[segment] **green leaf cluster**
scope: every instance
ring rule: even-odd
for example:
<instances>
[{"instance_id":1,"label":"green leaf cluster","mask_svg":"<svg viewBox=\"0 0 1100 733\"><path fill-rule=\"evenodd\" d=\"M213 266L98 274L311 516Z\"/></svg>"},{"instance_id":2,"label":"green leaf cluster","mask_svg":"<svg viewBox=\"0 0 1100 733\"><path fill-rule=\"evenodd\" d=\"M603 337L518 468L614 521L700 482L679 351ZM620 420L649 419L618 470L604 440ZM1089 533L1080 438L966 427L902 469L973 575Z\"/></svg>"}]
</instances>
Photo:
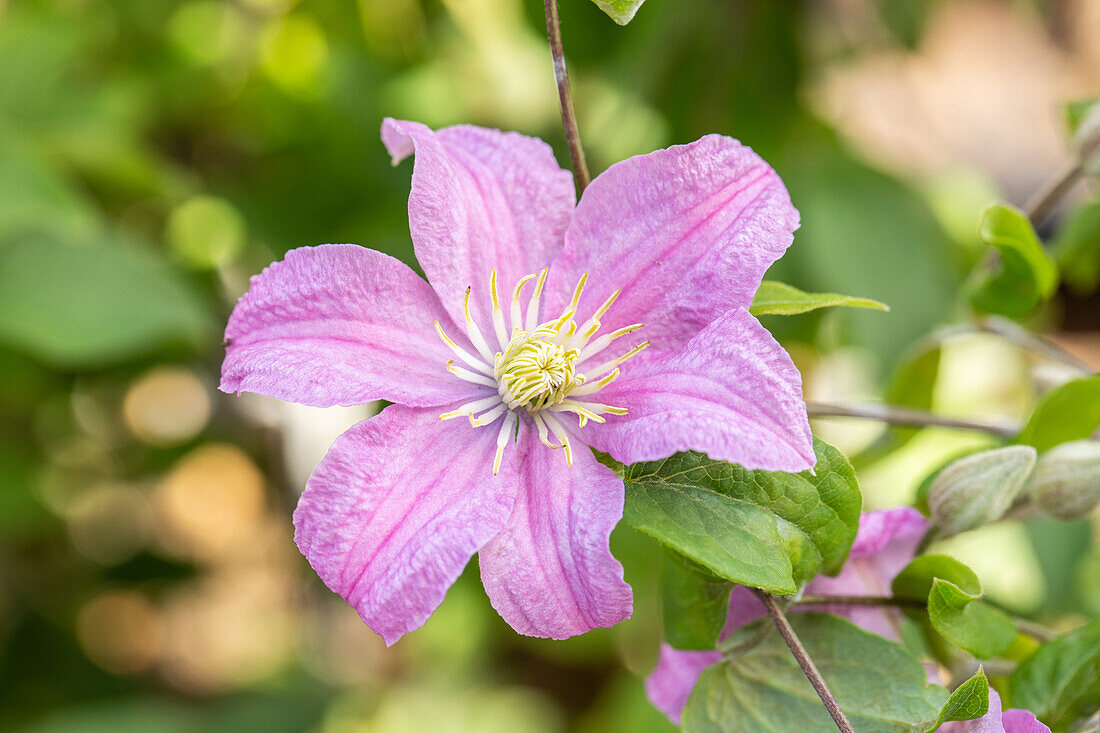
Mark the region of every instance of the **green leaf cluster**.
<instances>
[{"instance_id":1,"label":"green leaf cluster","mask_svg":"<svg viewBox=\"0 0 1100 733\"><path fill-rule=\"evenodd\" d=\"M817 463L814 470L796 474L749 470L696 453L679 453L665 460L631 465L624 470L626 489L624 521L697 564L717 578L782 594L792 594L818 572L836 573L841 568L857 531L862 499L852 467L841 453L822 441L815 441Z\"/></svg>"},{"instance_id":2,"label":"green leaf cluster","mask_svg":"<svg viewBox=\"0 0 1100 733\"><path fill-rule=\"evenodd\" d=\"M1088 437L1100 427L1100 375L1093 375L1066 383L1046 393L1039 401L1016 441L1034 447L1041 452L1063 443Z\"/></svg>"},{"instance_id":3,"label":"green leaf cluster","mask_svg":"<svg viewBox=\"0 0 1100 733\"><path fill-rule=\"evenodd\" d=\"M1009 678L1009 694L1012 706L1030 709L1043 721L1056 730L1082 717L1093 714L1100 706L1100 620L1092 622L1046 643L1020 665Z\"/></svg>"},{"instance_id":4,"label":"green leaf cluster","mask_svg":"<svg viewBox=\"0 0 1100 733\"><path fill-rule=\"evenodd\" d=\"M900 645L863 630L848 621L829 614L801 613L790 616L790 623L856 730L862 733L924 733L942 718L941 708L949 698L946 689L928 683L923 666ZM691 733L757 733L761 731L796 731L800 733L831 733L837 728L779 635L772 633L755 646L704 671L682 714L682 728ZM764 619L740 631L731 642L760 633L760 624L771 623Z\"/></svg>"},{"instance_id":5,"label":"green leaf cluster","mask_svg":"<svg viewBox=\"0 0 1100 733\"><path fill-rule=\"evenodd\" d=\"M989 258L973 273L969 286L970 302L978 311L1003 315L1016 318L1026 316L1054 293L1058 282L1058 270L1040 242L1026 216L1019 210L1007 204L995 202L983 211L979 231L980 239L996 250L997 257Z\"/></svg>"}]
</instances>

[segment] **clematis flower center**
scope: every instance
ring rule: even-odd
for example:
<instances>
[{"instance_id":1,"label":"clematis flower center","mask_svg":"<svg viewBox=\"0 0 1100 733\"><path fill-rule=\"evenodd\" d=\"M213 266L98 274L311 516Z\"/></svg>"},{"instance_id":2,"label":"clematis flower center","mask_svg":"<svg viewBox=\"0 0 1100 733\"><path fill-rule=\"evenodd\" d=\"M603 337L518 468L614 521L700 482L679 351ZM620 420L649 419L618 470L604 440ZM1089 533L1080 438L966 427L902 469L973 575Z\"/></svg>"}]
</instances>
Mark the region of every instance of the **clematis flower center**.
<instances>
[{"instance_id":1,"label":"clematis flower center","mask_svg":"<svg viewBox=\"0 0 1100 733\"><path fill-rule=\"evenodd\" d=\"M467 335L476 352L471 354L446 335L438 321L434 324L440 336L466 367L458 366L453 359L447 362L446 369L460 379L495 390L495 394L487 395L440 416L441 421L465 415L475 429L501 420L493 472L497 474L508 439L513 435L521 415L526 415L535 425L543 445L564 451L568 465L572 465L571 435L562 422L565 412L577 415L579 429L591 421L605 423L604 415L624 415L627 409L588 400L621 375L618 366L650 345L645 340L618 357L609 359L603 354L620 338L641 329L643 324L634 324L595 338L601 319L621 293L617 290L582 324L576 322L577 307L589 275L582 275L569 302L560 317L539 324L539 305L548 272L545 268L540 274L527 275L516 284L507 314L502 306L495 271L490 274L490 292L492 300L492 328L488 338L470 314L471 287L466 289L464 312ZM525 311L520 301L524 289L531 281L535 284ZM496 347L490 346L490 339L495 337Z\"/></svg>"},{"instance_id":2,"label":"clematis flower center","mask_svg":"<svg viewBox=\"0 0 1100 733\"><path fill-rule=\"evenodd\" d=\"M539 409L552 402L556 404L562 404L572 388L582 383L584 378L578 379L575 368L579 353L575 348L567 350L557 339L559 335L553 328L543 327L531 333L522 330L513 336L504 350L495 360L495 373L502 399L510 405L526 406L530 409Z\"/></svg>"}]
</instances>

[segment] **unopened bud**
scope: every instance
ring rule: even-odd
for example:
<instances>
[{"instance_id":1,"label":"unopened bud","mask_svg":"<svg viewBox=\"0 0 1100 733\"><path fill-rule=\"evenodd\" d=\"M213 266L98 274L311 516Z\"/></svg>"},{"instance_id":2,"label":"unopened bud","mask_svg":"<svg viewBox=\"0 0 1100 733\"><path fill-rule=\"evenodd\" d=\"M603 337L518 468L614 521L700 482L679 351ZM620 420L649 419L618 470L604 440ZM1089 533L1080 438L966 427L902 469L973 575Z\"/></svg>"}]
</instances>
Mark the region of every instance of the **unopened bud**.
<instances>
[{"instance_id":1,"label":"unopened bud","mask_svg":"<svg viewBox=\"0 0 1100 733\"><path fill-rule=\"evenodd\" d=\"M1081 440L1061 444L1044 453L1039 459L1027 489L1036 504L1049 515L1064 520L1074 520L1086 517L1100 504L1100 443L1092 440Z\"/></svg>"},{"instance_id":2,"label":"unopened bud","mask_svg":"<svg viewBox=\"0 0 1100 733\"><path fill-rule=\"evenodd\" d=\"M1074 149L1085 175L1100 177L1100 102L1093 104L1080 123L1074 138Z\"/></svg>"},{"instance_id":3,"label":"unopened bud","mask_svg":"<svg viewBox=\"0 0 1100 733\"><path fill-rule=\"evenodd\" d=\"M1021 492L1036 463L1037 453L1032 446L1010 446L979 452L955 461L940 471L928 488L928 508L934 524L951 534L962 532L1000 520L1007 512Z\"/></svg>"}]
</instances>

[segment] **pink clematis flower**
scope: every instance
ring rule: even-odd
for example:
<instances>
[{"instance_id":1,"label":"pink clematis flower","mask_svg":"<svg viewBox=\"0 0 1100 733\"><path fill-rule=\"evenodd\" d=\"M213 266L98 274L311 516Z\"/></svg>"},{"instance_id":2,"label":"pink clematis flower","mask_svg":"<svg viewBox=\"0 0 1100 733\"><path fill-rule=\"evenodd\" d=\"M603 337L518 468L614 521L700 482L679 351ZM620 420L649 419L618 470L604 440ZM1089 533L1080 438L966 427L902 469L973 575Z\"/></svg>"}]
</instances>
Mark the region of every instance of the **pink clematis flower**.
<instances>
[{"instance_id":1,"label":"pink clematis flower","mask_svg":"<svg viewBox=\"0 0 1100 733\"><path fill-rule=\"evenodd\" d=\"M309 480L294 516L298 546L327 585L347 600L388 645L427 620L475 552L479 554L482 582L495 609L520 633L559 639L617 623L631 614L633 597L607 542L623 511L624 484L585 447L590 445L628 464L692 448L751 468L797 471L813 466L814 457L799 375L786 353L747 311L765 270L791 243L799 218L778 175L753 152L730 138L715 136L623 161L596 178L577 205L571 175L558 166L548 145L536 139L467 125L433 131L420 123L385 120L381 135L395 163L416 152L408 214L414 248L428 282L388 255L351 244L296 249L254 278L228 321L221 388L320 406L387 400L394 404L340 436Z\"/></svg>"},{"instance_id":2,"label":"pink clematis flower","mask_svg":"<svg viewBox=\"0 0 1100 733\"><path fill-rule=\"evenodd\" d=\"M842 571L834 578L820 575L807 585L806 594L889 596L891 581L912 559L919 543L928 527L928 521L916 510L907 506L891 509L867 512L861 516L858 533ZM646 690L651 703L676 723L702 671L722 659L719 651L682 651L663 644L657 666L646 681ZM843 606L811 609L829 611L846 617L863 628L895 641L899 640L898 627L901 617L898 609ZM729 614L722 634L723 638L745 625L765 615L766 611L756 596L744 587L736 587L731 594Z\"/></svg>"}]
</instances>

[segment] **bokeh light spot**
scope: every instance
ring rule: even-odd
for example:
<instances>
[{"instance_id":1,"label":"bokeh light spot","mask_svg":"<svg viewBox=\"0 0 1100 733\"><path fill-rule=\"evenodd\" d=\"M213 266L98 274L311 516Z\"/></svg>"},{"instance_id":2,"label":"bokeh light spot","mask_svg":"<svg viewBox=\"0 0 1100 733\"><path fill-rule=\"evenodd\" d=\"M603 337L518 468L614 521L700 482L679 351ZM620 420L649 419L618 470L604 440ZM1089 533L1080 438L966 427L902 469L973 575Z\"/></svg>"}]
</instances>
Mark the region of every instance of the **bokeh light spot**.
<instances>
[{"instance_id":1,"label":"bokeh light spot","mask_svg":"<svg viewBox=\"0 0 1100 733\"><path fill-rule=\"evenodd\" d=\"M154 606L142 595L133 591L110 591L97 596L82 607L77 618L76 629L78 641L85 654L98 666L114 674L130 674L145 670L155 661L159 653L162 639L160 618Z\"/></svg>"},{"instance_id":2,"label":"bokeh light spot","mask_svg":"<svg viewBox=\"0 0 1100 733\"><path fill-rule=\"evenodd\" d=\"M234 206L226 200L211 196L196 196L176 207L169 216L166 232L167 242L173 253L185 263L198 269L212 269L233 261L245 247L246 235L244 219Z\"/></svg>"},{"instance_id":3,"label":"bokeh light spot","mask_svg":"<svg viewBox=\"0 0 1100 733\"><path fill-rule=\"evenodd\" d=\"M126 394L123 404L123 418L130 432L141 441L158 446L179 445L192 439L202 431L210 417L211 406L209 394L197 376L189 370L179 367L163 366L152 369L137 380Z\"/></svg>"}]
</instances>

